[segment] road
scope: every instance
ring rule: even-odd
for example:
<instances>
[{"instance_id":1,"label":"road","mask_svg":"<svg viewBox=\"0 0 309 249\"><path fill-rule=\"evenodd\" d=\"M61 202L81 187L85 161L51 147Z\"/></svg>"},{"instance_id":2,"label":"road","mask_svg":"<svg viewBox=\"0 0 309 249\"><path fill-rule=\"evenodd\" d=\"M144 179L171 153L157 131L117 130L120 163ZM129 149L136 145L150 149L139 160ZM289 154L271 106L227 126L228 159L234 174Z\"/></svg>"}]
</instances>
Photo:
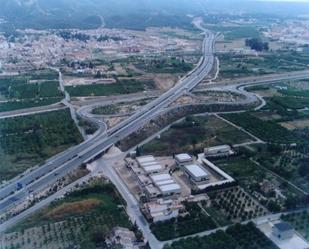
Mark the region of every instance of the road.
<instances>
[{"instance_id":1,"label":"road","mask_svg":"<svg viewBox=\"0 0 309 249\"><path fill-rule=\"evenodd\" d=\"M53 104L45 106L34 107L25 109L17 110L5 112L1 112L0 115L0 119L9 118L20 116L23 116L35 114L49 112L67 108L60 103L56 103L54 104Z\"/></svg>"},{"instance_id":2,"label":"road","mask_svg":"<svg viewBox=\"0 0 309 249\"><path fill-rule=\"evenodd\" d=\"M281 215L284 215L294 213L298 213L309 210L309 208L299 208L299 209L286 212L282 212L273 214L270 214L256 218L255 218L241 222L241 224L246 224L250 222L252 222L258 225L259 224L270 221L271 220L276 220L280 219ZM170 240L164 242L164 244L170 244L177 241L188 238L196 237L197 236L201 237L210 235L211 234L215 233L220 230L224 231L230 226L232 226L233 225L228 225L228 226L224 226L216 228L211 230L205 231L191 235L185 236Z\"/></svg>"},{"instance_id":3,"label":"road","mask_svg":"<svg viewBox=\"0 0 309 249\"><path fill-rule=\"evenodd\" d=\"M208 76L214 65L215 58L213 54L214 50L215 35L203 29L205 36L203 43L203 49L204 55L196 68L183 78L172 88L153 101L147 104L126 120L120 123L108 131L104 123L91 116L83 116L87 119L98 124L99 128L93 137L74 147L48 160L45 164L13 181L0 189L0 213L4 212L11 207L21 202L26 199L30 192L34 195L47 186L55 182L70 171L75 169L82 164L91 160L96 156L105 151L114 144L140 128L161 111L185 93L189 92ZM270 76L266 76L259 80L255 79L242 81L235 81L233 84L224 82L222 83L213 83L206 87L206 89L231 90L244 91L245 86L250 85L270 83L282 80L291 79L308 78L309 72L308 71L301 73L290 73L271 78ZM151 243L156 243L151 239L152 234L145 227L143 230ZM138 212L136 205L132 199L131 212ZM17 191L16 186L18 182L24 185L23 189ZM10 226L19 220L14 218L8 221ZM69 95L65 99L65 104L69 104ZM143 218L140 218L138 225L143 225ZM0 224L0 231L3 230L4 225ZM111 171L109 177L115 177ZM29 213L30 208L24 213ZM201 29L201 25L195 24ZM124 193L128 195L130 199L130 193ZM124 187L119 185L120 189Z\"/></svg>"},{"instance_id":4,"label":"road","mask_svg":"<svg viewBox=\"0 0 309 249\"><path fill-rule=\"evenodd\" d=\"M283 81L287 80L308 79L309 77L309 70L303 70L294 72L251 77L234 80L212 81L210 84L198 86L191 92L203 92L211 90L218 90L222 91L235 90L238 92L242 89L237 89L237 87L241 88L245 91L241 91L241 93L248 93L243 89L249 85L256 85L269 84ZM123 102L127 102L146 99L158 97L165 92L161 90L157 90L155 91L134 93L130 94L122 95L111 96L97 97L91 97L83 98L83 100L70 100L70 103L74 106L88 106L93 108ZM11 112L4 112L0 113L0 118L7 118L11 117L28 115L45 112L45 111L54 110L54 105L49 105L51 106L46 106L31 108L22 109ZM266 103L260 98L261 102L264 104Z\"/></svg>"},{"instance_id":5,"label":"road","mask_svg":"<svg viewBox=\"0 0 309 249\"><path fill-rule=\"evenodd\" d=\"M115 171L112 165L116 162L124 158L126 153L121 153L120 158L118 157L108 159L107 157L97 161L97 163L103 166L103 170L104 174L111 180L126 202L127 206L126 211L132 222L137 224L142 231L144 236L147 240L149 244L152 249L160 249L163 247L164 243L156 239L156 238L151 231L149 227L149 223L147 221L144 217L140 210L138 201L135 198L130 192L130 191L122 180Z\"/></svg>"},{"instance_id":6,"label":"road","mask_svg":"<svg viewBox=\"0 0 309 249\"><path fill-rule=\"evenodd\" d=\"M30 193L35 194L49 185L55 182L69 172L84 163L89 161L106 150L114 144L140 128L145 124L159 111L167 106L186 92L191 90L205 78L206 78L213 67L215 58L213 54L214 50L215 35L203 29L205 36L203 43L204 56L201 59L197 67L184 78L180 80L178 84L153 101L146 105L129 118L106 132L104 124L102 124L99 129L93 137L49 160L47 162L31 172L21 176L20 179L11 182L0 189L0 212L3 213L11 207L25 200ZM20 190L17 190L17 183L21 183L24 187ZM90 119L91 117L86 117Z\"/></svg>"},{"instance_id":7,"label":"road","mask_svg":"<svg viewBox=\"0 0 309 249\"><path fill-rule=\"evenodd\" d=\"M129 118L106 132L106 125L102 122L91 116L85 116L83 117L98 124L99 128L93 137L47 161L45 164L29 173L22 175L19 179L9 183L0 189L0 214L12 206L26 199L30 192L38 192L49 184L51 184L63 176L69 171L74 169L83 163L89 161L97 155L103 152L118 141L132 133L144 125L159 112L183 94L190 91L202 81L208 75L212 68L214 63L214 57L212 54L214 50L214 42L215 38L214 34L205 31L205 39L203 43L204 55L196 69L191 72L174 87L160 96L155 100L146 105ZM263 76L258 79L253 78L242 80L236 80L232 82L222 82L212 83L200 89L205 90L220 90L243 91L251 99L252 95L243 90L245 86L251 85L271 83L283 80L309 78L309 71L303 71L301 72L292 72L284 74L267 76ZM22 190L16 191L16 185L18 181L25 186Z\"/></svg>"}]
</instances>

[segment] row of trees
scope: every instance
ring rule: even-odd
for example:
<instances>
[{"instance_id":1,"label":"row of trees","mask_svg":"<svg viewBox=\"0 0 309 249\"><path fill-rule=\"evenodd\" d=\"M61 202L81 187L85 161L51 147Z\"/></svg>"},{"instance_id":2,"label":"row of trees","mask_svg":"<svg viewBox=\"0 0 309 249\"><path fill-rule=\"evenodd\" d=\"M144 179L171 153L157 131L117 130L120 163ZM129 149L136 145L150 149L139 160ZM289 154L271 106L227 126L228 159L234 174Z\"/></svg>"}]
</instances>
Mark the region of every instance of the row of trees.
<instances>
[{"instance_id":1,"label":"row of trees","mask_svg":"<svg viewBox=\"0 0 309 249\"><path fill-rule=\"evenodd\" d=\"M260 230L255 227L253 223L249 223L244 225L237 224L228 228L225 232L221 230L217 232L207 236L201 237L193 237L177 241L165 246L164 249L190 249L194 248L213 249L251 249L278 249L278 247L271 242Z\"/></svg>"},{"instance_id":2,"label":"row of trees","mask_svg":"<svg viewBox=\"0 0 309 249\"><path fill-rule=\"evenodd\" d=\"M263 42L261 39L255 38L251 38L253 39L246 39L245 41L245 45L249 47L254 50L259 51L264 51L262 50L268 51L269 49L269 44L267 42Z\"/></svg>"}]
</instances>

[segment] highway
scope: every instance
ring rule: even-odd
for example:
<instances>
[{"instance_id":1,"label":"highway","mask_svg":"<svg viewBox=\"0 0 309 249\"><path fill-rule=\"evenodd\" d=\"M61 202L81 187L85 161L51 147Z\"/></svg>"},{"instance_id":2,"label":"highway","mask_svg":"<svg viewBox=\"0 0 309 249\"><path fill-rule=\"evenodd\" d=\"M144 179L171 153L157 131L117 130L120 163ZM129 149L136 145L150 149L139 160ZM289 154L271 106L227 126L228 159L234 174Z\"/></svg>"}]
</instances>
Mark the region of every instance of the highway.
<instances>
[{"instance_id":1,"label":"highway","mask_svg":"<svg viewBox=\"0 0 309 249\"><path fill-rule=\"evenodd\" d=\"M153 101L143 107L129 118L107 131L105 123L90 115L80 112L79 114L90 121L98 124L99 128L92 138L50 159L43 165L21 177L20 179L12 181L0 189L0 214L14 205L26 199L29 193L35 193L39 191L63 176L69 171L90 160L99 154L103 152L112 145L137 130L145 124L159 112L183 94L190 91L200 83L210 72L214 64L214 55L213 57L214 47L215 35L204 30L205 36L203 47L205 56L201 60L196 69L191 72L174 87ZM243 90L245 86L278 82L284 80L291 80L309 78L309 71L301 71L299 72L291 72L283 74L261 76L257 78L251 78L222 82L214 82L208 85L196 88L199 90L223 90L240 91L252 99L252 95ZM18 181L25 186L22 190L16 191Z\"/></svg>"},{"instance_id":2,"label":"highway","mask_svg":"<svg viewBox=\"0 0 309 249\"><path fill-rule=\"evenodd\" d=\"M214 54L214 44L216 36L204 29L205 38L203 44L203 49L204 55L201 59L197 67L185 77L179 81L177 85L143 107L126 120L120 123L108 131L105 123L88 114L89 106L84 107L79 110L77 114L90 121L97 124L99 128L95 134L91 138L76 146L69 149L62 153L57 155L50 159L44 164L30 172L26 173L20 178L8 183L7 185L0 189L0 214L19 203L27 199L30 193L34 194L52 184L62 177L82 164L91 160L114 144L140 128L185 93L193 90L201 81L207 77L213 68L215 59ZM237 91L245 94L250 101L254 98L254 94L248 94L245 90L245 86L252 85L263 84L277 82L283 80L309 78L309 71L295 72L278 75L264 76L257 78L237 80L226 82L212 83L197 89L204 90ZM106 174L114 183L119 191L121 192L128 204L128 212L129 216L134 218L138 225L142 229L145 236L149 241L153 249L161 248L165 244L158 241L153 235L138 208L138 204L117 176L116 173L105 164L104 166ZM8 227L15 224L22 219L19 217L25 217L38 208L48 204L55 197L50 197L38 203L38 206L30 208L23 212L21 216L15 217L0 225L0 233ZM17 182L22 183L24 187L17 191ZM55 194L60 197L67 189L68 187Z\"/></svg>"},{"instance_id":3,"label":"highway","mask_svg":"<svg viewBox=\"0 0 309 249\"><path fill-rule=\"evenodd\" d=\"M214 49L214 45L216 36L199 26L203 31L205 35L203 43L203 49L204 55L196 68L183 78L172 88L164 93L156 99L144 106L127 119L108 131L105 123L92 116L87 114L82 109L77 113L91 122L96 123L99 127L96 133L89 139L80 144L61 153L46 161L46 163L30 172L25 173L19 179L15 179L4 186L0 190L0 214L19 203L27 199L30 193L34 194L54 183L68 173L84 163L89 161L106 150L111 146L143 126L165 108L185 93L191 91L203 80L208 77L215 64ZM293 72L276 76L270 75L252 79L238 80L230 82L219 82L210 84L201 88L207 90L226 90L246 92L243 88L248 85L262 84L275 82L283 80L309 78L309 71L303 72ZM24 187L21 190L17 190L17 183L21 183ZM0 224L0 232L4 230ZM88 109L85 106L84 110Z\"/></svg>"},{"instance_id":4,"label":"highway","mask_svg":"<svg viewBox=\"0 0 309 249\"><path fill-rule=\"evenodd\" d=\"M192 71L175 86L150 103L146 105L129 118L106 132L106 128L102 123L95 135L90 139L56 156L49 160L44 164L14 181L9 183L0 189L0 213L3 213L11 207L23 201L28 197L30 193L34 194L45 188L49 185L55 182L69 172L82 164L91 160L96 156L100 154L117 142L137 130L150 120L156 113L167 106L182 95L185 91L190 91L206 77L212 69L214 64L214 49L215 35L203 29L205 36L203 43L203 49L204 55L201 59L197 67ZM17 190L17 182L24 186L21 190Z\"/></svg>"}]
</instances>

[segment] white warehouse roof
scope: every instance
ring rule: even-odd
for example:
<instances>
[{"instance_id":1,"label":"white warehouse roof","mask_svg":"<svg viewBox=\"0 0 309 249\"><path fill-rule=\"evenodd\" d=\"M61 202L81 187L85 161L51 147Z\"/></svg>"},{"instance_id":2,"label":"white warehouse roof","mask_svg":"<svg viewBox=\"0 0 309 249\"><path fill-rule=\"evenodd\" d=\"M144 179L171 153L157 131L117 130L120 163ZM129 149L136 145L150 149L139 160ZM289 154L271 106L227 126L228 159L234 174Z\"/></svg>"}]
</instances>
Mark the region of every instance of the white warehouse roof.
<instances>
[{"instance_id":1,"label":"white warehouse roof","mask_svg":"<svg viewBox=\"0 0 309 249\"><path fill-rule=\"evenodd\" d=\"M204 150L206 150L210 152L213 151L219 151L223 150L224 151L229 150L232 148L228 145L218 145L220 146L209 147Z\"/></svg>"},{"instance_id":2,"label":"white warehouse roof","mask_svg":"<svg viewBox=\"0 0 309 249\"><path fill-rule=\"evenodd\" d=\"M172 179L168 180L167 180L155 182L156 185L158 186L167 185L175 183L176 182Z\"/></svg>"},{"instance_id":3,"label":"white warehouse roof","mask_svg":"<svg viewBox=\"0 0 309 249\"><path fill-rule=\"evenodd\" d=\"M181 153L183 154L177 154L175 157L176 160L180 162L182 162L191 161L192 159L192 158L189 154L185 153Z\"/></svg>"},{"instance_id":4,"label":"white warehouse roof","mask_svg":"<svg viewBox=\"0 0 309 249\"><path fill-rule=\"evenodd\" d=\"M172 183L174 184L171 184L159 186L158 187L162 193L177 191L181 191L181 187L176 183Z\"/></svg>"},{"instance_id":5,"label":"white warehouse roof","mask_svg":"<svg viewBox=\"0 0 309 249\"><path fill-rule=\"evenodd\" d=\"M162 170L162 166L158 164L155 165L144 167L143 168L147 173L157 171Z\"/></svg>"},{"instance_id":6,"label":"white warehouse roof","mask_svg":"<svg viewBox=\"0 0 309 249\"><path fill-rule=\"evenodd\" d=\"M140 166L144 167L151 166L159 163L155 161L149 161L151 162L140 163Z\"/></svg>"},{"instance_id":7,"label":"white warehouse roof","mask_svg":"<svg viewBox=\"0 0 309 249\"><path fill-rule=\"evenodd\" d=\"M159 174L150 176L153 182L156 182L168 180L172 179L170 174L164 173L163 174Z\"/></svg>"},{"instance_id":8,"label":"white warehouse roof","mask_svg":"<svg viewBox=\"0 0 309 249\"><path fill-rule=\"evenodd\" d=\"M197 178L209 176L208 175L207 171L203 168L203 167L196 164L191 164L193 165L189 165L185 166L186 170L190 172L193 176Z\"/></svg>"},{"instance_id":9,"label":"white warehouse roof","mask_svg":"<svg viewBox=\"0 0 309 249\"><path fill-rule=\"evenodd\" d=\"M140 164L143 163L149 162L156 161L154 157L151 155L147 156L145 156L137 157L136 159Z\"/></svg>"}]
</instances>

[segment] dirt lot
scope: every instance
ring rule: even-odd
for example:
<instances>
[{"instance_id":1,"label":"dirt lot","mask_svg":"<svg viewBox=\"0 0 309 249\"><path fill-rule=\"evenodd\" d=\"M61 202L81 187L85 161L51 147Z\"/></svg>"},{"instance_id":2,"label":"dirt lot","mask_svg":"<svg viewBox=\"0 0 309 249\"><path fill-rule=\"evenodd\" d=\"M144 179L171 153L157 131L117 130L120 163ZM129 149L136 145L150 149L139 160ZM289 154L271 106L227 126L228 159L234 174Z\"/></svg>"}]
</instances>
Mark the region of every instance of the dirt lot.
<instances>
[{"instance_id":1,"label":"dirt lot","mask_svg":"<svg viewBox=\"0 0 309 249\"><path fill-rule=\"evenodd\" d=\"M264 121L277 120L282 118L282 116L280 116L280 115L273 112L257 112L252 115Z\"/></svg>"},{"instance_id":2,"label":"dirt lot","mask_svg":"<svg viewBox=\"0 0 309 249\"><path fill-rule=\"evenodd\" d=\"M114 63L114 67L117 73L123 75L127 74L126 70L122 67L120 63Z\"/></svg>"},{"instance_id":3,"label":"dirt lot","mask_svg":"<svg viewBox=\"0 0 309 249\"><path fill-rule=\"evenodd\" d=\"M64 77L64 85L67 86L83 85L98 84L111 84L116 83L116 80L114 78L98 79L91 78L87 77Z\"/></svg>"},{"instance_id":4,"label":"dirt lot","mask_svg":"<svg viewBox=\"0 0 309 249\"><path fill-rule=\"evenodd\" d=\"M174 86L178 79L176 76L169 74L156 74L154 77L155 84L157 88L161 90L165 90L169 89Z\"/></svg>"},{"instance_id":5,"label":"dirt lot","mask_svg":"<svg viewBox=\"0 0 309 249\"><path fill-rule=\"evenodd\" d=\"M304 119L306 120L298 120L286 122L281 122L280 125L288 129L288 130L301 129L308 127L309 127L309 119Z\"/></svg>"},{"instance_id":6,"label":"dirt lot","mask_svg":"<svg viewBox=\"0 0 309 249\"><path fill-rule=\"evenodd\" d=\"M239 39L227 42L224 42L222 37L221 36L216 44L216 51L225 52L233 51L234 50L247 49L249 48L245 46L245 39Z\"/></svg>"},{"instance_id":7,"label":"dirt lot","mask_svg":"<svg viewBox=\"0 0 309 249\"><path fill-rule=\"evenodd\" d=\"M278 89L271 88L267 90L262 90L254 91L254 92L263 97L270 97L277 96L281 96L283 95L276 90Z\"/></svg>"},{"instance_id":8,"label":"dirt lot","mask_svg":"<svg viewBox=\"0 0 309 249\"><path fill-rule=\"evenodd\" d=\"M122 121L127 118L126 116L124 117L117 117L105 118L104 120L106 123L108 127L109 128L113 127Z\"/></svg>"},{"instance_id":9,"label":"dirt lot","mask_svg":"<svg viewBox=\"0 0 309 249\"><path fill-rule=\"evenodd\" d=\"M64 203L60 206L52 210L46 214L46 217L54 219L58 219L68 214L72 215L72 214L76 215L81 214L87 210L99 205L100 205L101 201L97 199L86 199L88 200L84 200L76 202L68 203Z\"/></svg>"}]
</instances>

